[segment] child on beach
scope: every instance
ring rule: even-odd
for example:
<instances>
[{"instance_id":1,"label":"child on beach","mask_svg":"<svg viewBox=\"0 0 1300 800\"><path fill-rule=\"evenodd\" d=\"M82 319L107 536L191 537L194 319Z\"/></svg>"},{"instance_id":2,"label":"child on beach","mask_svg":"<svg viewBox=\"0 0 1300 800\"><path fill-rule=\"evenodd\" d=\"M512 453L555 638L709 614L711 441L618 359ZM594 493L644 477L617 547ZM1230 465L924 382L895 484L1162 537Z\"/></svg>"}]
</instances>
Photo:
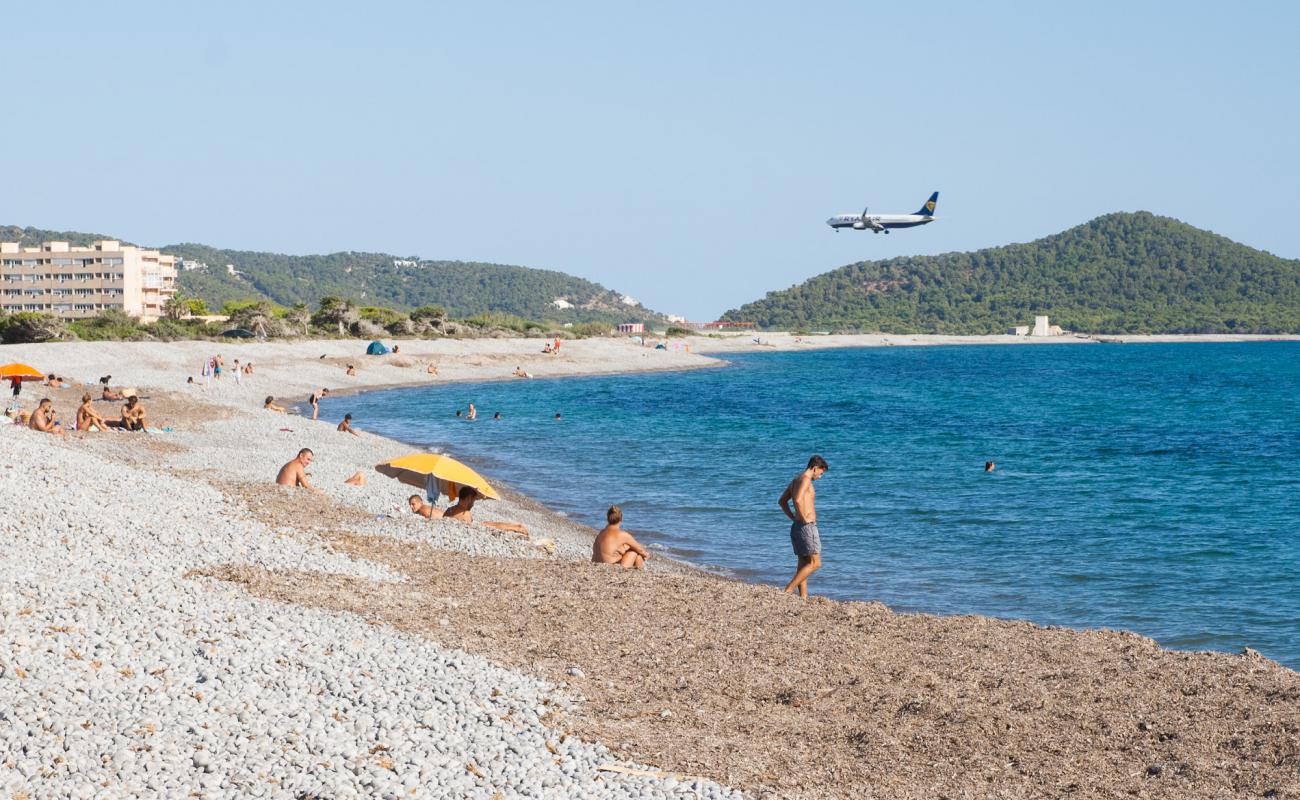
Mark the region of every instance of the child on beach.
<instances>
[{"instance_id":1,"label":"child on beach","mask_svg":"<svg viewBox=\"0 0 1300 800\"><path fill-rule=\"evenodd\" d=\"M598 533L593 543L592 562L604 564L617 564L626 569L643 569L644 561L651 556L646 549L629 533L621 529L622 513L618 506L611 506L607 512L607 526Z\"/></svg>"}]
</instances>

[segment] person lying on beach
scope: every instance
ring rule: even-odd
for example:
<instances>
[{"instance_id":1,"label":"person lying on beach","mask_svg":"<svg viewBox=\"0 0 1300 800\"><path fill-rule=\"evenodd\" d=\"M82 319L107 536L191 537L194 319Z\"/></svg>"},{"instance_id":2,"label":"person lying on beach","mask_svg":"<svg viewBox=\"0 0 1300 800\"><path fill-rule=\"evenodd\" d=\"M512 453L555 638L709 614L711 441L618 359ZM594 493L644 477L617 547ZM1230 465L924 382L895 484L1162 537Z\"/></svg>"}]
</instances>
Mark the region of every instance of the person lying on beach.
<instances>
[{"instance_id":1,"label":"person lying on beach","mask_svg":"<svg viewBox=\"0 0 1300 800\"><path fill-rule=\"evenodd\" d=\"M438 372L437 364L430 362L427 367L426 372L430 375L437 376Z\"/></svg>"},{"instance_id":2,"label":"person lying on beach","mask_svg":"<svg viewBox=\"0 0 1300 800\"><path fill-rule=\"evenodd\" d=\"M83 394L81 406L77 409L76 420L76 428L80 431L87 431L93 426L102 432L108 429L108 424L95 410L92 403L93 399L89 392Z\"/></svg>"},{"instance_id":3,"label":"person lying on beach","mask_svg":"<svg viewBox=\"0 0 1300 800\"><path fill-rule=\"evenodd\" d=\"M280 470L276 479L276 484L282 486L306 488L318 493L323 493L320 489L311 485L308 480L309 474L305 470L310 464L314 455L312 450L308 448L302 448L294 459L285 464Z\"/></svg>"},{"instance_id":4,"label":"person lying on beach","mask_svg":"<svg viewBox=\"0 0 1300 800\"><path fill-rule=\"evenodd\" d=\"M53 388L63 388L64 382L61 377L54 375L49 375L47 381L47 385Z\"/></svg>"},{"instance_id":5,"label":"person lying on beach","mask_svg":"<svg viewBox=\"0 0 1300 800\"><path fill-rule=\"evenodd\" d=\"M356 374L355 366L350 363L347 367L345 375L350 376L355 376Z\"/></svg>"},{"instance_id":6,"label":"person lying on beach","mask_svg":"<svg viewBox=\"0 0 1300 800\"><path fill-rule=\"evenodd\" d=\"M123 394L113 391L109 386L105 385L102 390L101 399L107 401L122 401L126 399Z\"/></svg>"},{"instance_id":7,"label":"person lying on beach","mask_svg":"<svg viewBox=\"0 0 1300 800\"><path fill-rule=\"evenodd\" d=\"M280 413L286 413L286 408L275 404L273 396L266 396L264 403L264 409Z\"/></svg>"},{"instance_id":8,"label":"person lying on beach","mask_svg":"<svg viewBox=\"0 0 1300 800\"><path fill-rule=\"evenodd\" d=\"M352 415L349 412L338 425L336 431L349 433L355 436L360 436L351 426Z\"/></svg>"},{"instance_id":9,"label":"person lying on beach","mask_svg":"<svg viewBox=\"0 0 1300 800\"><path fill-rule=\"evenodd\" d=\"M36 431L60 435L64 435L65 433L49 398L44 398L39 401L37 408L29 417L29 427Z\"/></svg>"},{"instance_id":10,"label":"person lying on beach","mask_svg":"<svg viewBox=\"0 0 1300 800\"><path fill-rule=\"evenodd\" d=\"M444 516L444 512L440 509L436 508L429 504L424 502L418 494L413 494L408 499L408 505L413 513L429 519Z\"/></svg>"},{"instance_id":11,"label":"person lying on beach","mask_svg":"<svg viewBox=\"0 0 1300 800\"><path fill-rule=\"evenodd\" d=\"M526 378L532 378L531 374L524 370L521 366L517 366L515 371L513 373L515 377Z\"/></svg>"},{"instance_id":12,"label":"person lying on beach","mask_svg":"<svg viewBox=\"0 0 1300 800\"><path fill-rule=\"evenodd\" d=\"M618 506L611 506L607 512L607 525L597 535L593 543L592 559L593 563L616 564L625 569L643 569L644 561L651 556L646 549L629 533L621 528L622 512Z\"/></svg>"},{"instance_id":13,"label":"person lying on beach","mask_svg":"<svg viewBox=\"0 0 1300 800\"><path fill-rule=\"evenodd\" d=\"M126 430L143 432L147 430L146 413L144 408L139 402L138 396L131 394L121 411L121 419L119 427L125 428Z\"/></svg>"},{"instance_id":14,"label":"person lying on beach","mask_svg":"<svg viewBox=\"0 0 1300 800\"><path fill-rule=\"evenodd\" d=\"M470 524L474 523L472 509L479 495L475 487L463 486L459 489L457 502L442 513L442 517ZM503 522L494 522L484 521L479 524L499 530L521 534L527 538L529 530L522 524Z\"/></svg>"}]
</instances>

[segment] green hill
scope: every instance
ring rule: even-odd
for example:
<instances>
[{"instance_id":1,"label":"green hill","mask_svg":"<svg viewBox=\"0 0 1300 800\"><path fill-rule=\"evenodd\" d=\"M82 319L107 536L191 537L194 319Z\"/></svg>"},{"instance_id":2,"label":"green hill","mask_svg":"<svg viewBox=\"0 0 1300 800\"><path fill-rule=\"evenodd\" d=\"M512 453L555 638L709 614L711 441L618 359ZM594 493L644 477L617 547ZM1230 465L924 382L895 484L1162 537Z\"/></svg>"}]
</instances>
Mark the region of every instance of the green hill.
<instances>
[{"instance_id":1,"label":"green hill","mask_svg":"<svg viewBox=\"0 0 1300 800\"><path fill-rule=\"evenodd\" d=\"M1095 333L1300 333L1300 261L1283 259L1170 218L1139 212L1107 214L1083 225L1035 241L969 252L865 262L844 266L726 313L724 319L754 321L767 329L821 329L905 333L988 334L1031 323L1035 314L1046 314L1067 330Z\"/></svg>"},{"instance_id":2,"label":"green hill","mask_svg":"<svg viewBox=\"0 0 1300 800\"><path fill-rule=\"evenodd\" d=\"M322 298L330 295L354 299L361 306L386 306L405 311L425 305L442 306L455 318L491 313L509 314L532 320L563 322L661 322L664 317L638 304L629 305L622 295L599 284L555 271L487 263L424 260L378 253L343 252L326 255L293 256L274 253L220 249L200 244L185 243L158 247L161 251L184 258L186 269L181 269L178 280L183 294L203 299L214 310L228 301L267 300L286 306L302 301L314 309ZM29 247L51 239L83 245L98 239L114 239L107 235L0 226L0 241L20 241Z\"/></svg>"}]
</instances>

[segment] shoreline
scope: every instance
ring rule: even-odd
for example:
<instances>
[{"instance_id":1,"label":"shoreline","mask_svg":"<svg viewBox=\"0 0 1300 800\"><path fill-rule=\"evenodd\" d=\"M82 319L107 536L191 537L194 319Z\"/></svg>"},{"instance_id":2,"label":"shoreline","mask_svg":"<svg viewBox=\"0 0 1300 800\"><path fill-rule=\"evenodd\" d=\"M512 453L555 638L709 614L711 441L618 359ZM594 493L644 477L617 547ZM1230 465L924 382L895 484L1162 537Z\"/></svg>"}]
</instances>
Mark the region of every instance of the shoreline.
<instances>
[{"instance_id":1,"label":"shoreline","mask_svg":"<svg viewBox=\"0 0 1300 800\"><path fill-rule=\"evenodd\" d=\"M1193 797L1286 791L1287 731L1300 726L1300 675L1260 656L1164 650L1147 638L1126 632L1047 628L1016 620L895 613L877 603L818 599L802 604L768 587L655 558L644 573L618 573L582 565L590 549L590 529L513 490L475 513L524 522L536 531L532 542L448 522L378 517L409 491L375 475L370 466L410 446L368 433L354 441L327 422L261 412L260 397L344 385L341 360L367 364L351 392L425 385L419 358L440 358L438 383L499 379L516 364L555 378L723 365L696 350L650 353L623 341L565 342L563 361L526 353L538 340L475 340L422 348L367 363L345 351L357 341L227 346L223 343L88 343L0 347L0 355L92 383L112 363L113 383L159 388L149 406L156 422L176 421L175 434L142 437L126 434L74 435L68 443L23 430L4 430L7 491L38 492L40 514L67 521L70 545L46 534L51 521L6 528L20 545L4 568L38 576L18 585L29 599L3 605L10 637L20 630L10 662L32 674L46 630L71 626L48 596L117 607L139 585L155 605L180 592L196 636L227 641L216 620L222 607L271 616L249 636L273 653L286 625L305 624L324 642L367 633L378 647L433 647L416 660L433 664L464 650L521 677L493 677L492 681L540 680L539 689L503 689L526 706L545 694L555 713L539 723L548 746L522 760L571 763L584 790L616 780L595 770L606 746L633 769L649 763L676 775L627 782L652 796L669 796L687 777L702 775L758 796L857 797L874 791L905 798L976 792L1106 796L1127 791ZM347 756L351 733L340 733L344 755L375 787L422 777L421 733L391 746L396 769L363 754L376 740ZM184 367L206 350L253 357L258 369L245 386L186 387ZM302 445L318 449L313 471L327 498L270 487L275 467ZM475 756L463 793L499 787L513 797L512 772ZM129 520L134 538L119 544L74 509L93 503L111 518ZM179 522L207 534L156 565L135 553L164 547ZM189 511L156 512L124 489L133 480L167 487L155 503L183 502ZM147 632L119 667L147 676L161 656ZM263 756L233 750L216 787L240 787L237 766ZM54 494L42 489L44 462L80 481ZM27 709L12 669L0 675L0 700ZM392 696L368 714L419 714L413 699ZM411 679L413 666L388 662L367 667L399 683ZM83 387L50 391L65 419ZM9 781L0 767L0 790L42 792L27 776ZM77 696L80 672L59 678L53 663L42 671ZM94 491L118 472L130 473L103 498ZM366 487L342 486L354 470L368 470ZM694 784L705 797L731 796L705 780ZM1242 730L1251 730L1252 747L1224 744ZM82 545L105 553L78 567ZM183 745L186 736L165 720L159 724ZM321 767L303 763L304 773L325 781ZM554 553L534 545L539 537L554 540ZM447 767L466 780L464 761ZM481 723L465 722L471 742ZM188 659L184 646L166 659Z\"/></svg>"}]
</instances>

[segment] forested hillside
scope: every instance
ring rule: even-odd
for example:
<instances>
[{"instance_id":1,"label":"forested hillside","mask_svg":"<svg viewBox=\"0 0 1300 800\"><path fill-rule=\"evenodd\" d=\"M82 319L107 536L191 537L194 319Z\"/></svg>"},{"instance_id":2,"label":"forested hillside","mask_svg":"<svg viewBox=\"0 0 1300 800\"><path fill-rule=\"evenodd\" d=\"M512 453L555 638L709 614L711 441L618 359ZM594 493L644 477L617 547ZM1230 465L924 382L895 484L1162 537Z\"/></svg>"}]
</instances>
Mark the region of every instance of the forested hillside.
<instances>
[{"instance_id":1,"label":"forested hillside","mask_svg":"<svg viewBox=\"0 0 1300 800\"><path fill-rule=\"evenodd\" d=\"M180 270L179 283L183 294L204 300L210 309L219 309L229 301L267 300L286 307L301 302L314 309L323 297L334 296L355 300L360 306L384 306L406 311L423 306L439 306L455 318L495 313L514 315L529 320L567 322L661 322L664 317L638 304L628 304L622 295L593 282L555 271L487 263L421 260L378 253L343 252L326 255L295 256L264 252L220 249L198 244L159 245L158 250L181 257L191 269ZM0 226L0 241L19 241L25 246L36 246L45 241L67 241L77 246L101 239L115 239L111 235Z\"/></svg>"},{"instance_id":2,"label":"forested hillside","mask_svg":"<svg viewBox=\"0 0 1300 800\"><path fill-rule=\"evenodd\" d=\"M752 320L769 329L822 329L908 333L980 334L1003 332L1012 326L1030 324L1035 314L1045 314L1068 330L1097 333L1257 333L1300 332L1300 261L1283 259L1170 218L1139 212L1110 214L1064 232L1035 241L970 252L856 263L815 277L788 290L777 291L725 314L724 319Z\"/></svg>"},{"instance_id":3,"label":"forested hillside","mask_svg":"<svg viewBox=\"0 0 1300 800\"><path fill-rule=\"evenodd\" d=\"M499 312L535 320L582 321L658 321L659 315L639 305L627 305L620 294L593 282L555 271L486 263L420 260L377 253L344 252L326 255L294 256L263 252L224 250L186 242L161 248L203 268L182 271L180 280L183 290L207 301L210 307L219 307L228 300L269 299L284 306L302 302L314 307L325 295L352 298L362 305L387 306L403 310L429 305L444 307L453 317ZM556 306L556 299L571 307Z\"/></svg>"}]
</instances>

